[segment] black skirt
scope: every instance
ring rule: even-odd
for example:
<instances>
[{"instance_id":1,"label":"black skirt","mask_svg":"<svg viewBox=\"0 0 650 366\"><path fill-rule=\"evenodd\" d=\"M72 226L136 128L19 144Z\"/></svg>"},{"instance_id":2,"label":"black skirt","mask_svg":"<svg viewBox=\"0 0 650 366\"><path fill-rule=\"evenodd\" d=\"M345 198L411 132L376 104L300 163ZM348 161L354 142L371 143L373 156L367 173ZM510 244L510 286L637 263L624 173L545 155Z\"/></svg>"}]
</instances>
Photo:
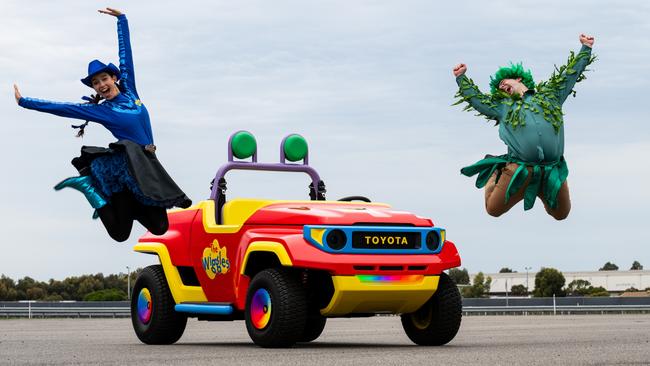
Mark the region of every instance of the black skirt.
<instances>
[{"instance_id":1,"label":"black skirt","mask_svg":"<svg viewBox=\"0 0 650 366\"><path fill-rule=\"evenodd\" d=\"M175 207L188 208L192 202L177 185L165 170L154 153L146 150L140 145L128 140L121 140L110 144L108 148L91 146L83 146L79 157L73 159L72 164L84 175L92 175L96 182L97 186L107 198L118 192L129 190L139 202L145 205L169 208Z\"/></svg>"}]
</instances>

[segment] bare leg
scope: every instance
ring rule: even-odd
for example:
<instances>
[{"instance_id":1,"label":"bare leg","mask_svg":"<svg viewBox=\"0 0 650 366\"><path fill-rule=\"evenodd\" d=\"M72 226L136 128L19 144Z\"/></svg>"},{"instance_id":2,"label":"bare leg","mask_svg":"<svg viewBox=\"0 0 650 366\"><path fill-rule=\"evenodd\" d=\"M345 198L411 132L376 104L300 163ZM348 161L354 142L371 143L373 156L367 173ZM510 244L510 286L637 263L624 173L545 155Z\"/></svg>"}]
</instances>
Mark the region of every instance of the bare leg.
<instances>
[{"instance_id":1,"label":"bare leg","mask_svg":"<svg viewBox=\"0 0 650 366\"><path fill-rule=\"evenodd\" d=\"M514 173L518 167L518 165L514 163L510 163L503 168L498 182L496 182L497 171L492 175L485 187L485 200L486 210L489 215L496 217L500 216L508 211L523 199L525 190L529 183L531 178L530 173L523 186L513 196L512 194L506 204L505 200L507 189Z\"/></svg>"},{"instance_id":2,"label":"bare leg","mask_svg":"<svg viewBox=\"0 0 650 366\"><path fill-rule=\"evenodd\" d=\"M558 193L557 198L557 206L555 209L551 208L543 197L541 191L538 195L543 202L547 213L557 220L563 220L567 218L569 214L571 209L571 205L568 184L566 180L562 185Z\"/></svg>"}]
</instances>

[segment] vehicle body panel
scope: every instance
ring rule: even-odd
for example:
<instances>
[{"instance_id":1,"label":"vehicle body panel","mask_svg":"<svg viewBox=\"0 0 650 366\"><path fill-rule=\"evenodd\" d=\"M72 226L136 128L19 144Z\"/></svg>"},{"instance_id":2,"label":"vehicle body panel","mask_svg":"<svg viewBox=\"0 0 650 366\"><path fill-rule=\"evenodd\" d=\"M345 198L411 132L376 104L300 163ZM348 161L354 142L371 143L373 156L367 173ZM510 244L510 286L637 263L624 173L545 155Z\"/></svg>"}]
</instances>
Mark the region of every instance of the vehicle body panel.
<instances>
[{"instance_id":1,"label":"vehicle body panel","mask_svg":"<svg viewBox=\"0 0 650 366\"><path fill-rule=\"evenodd\" d=\"M437 254L399 254L397 250L389 253L379 251L368 253L329 253L308 241L304 231L305 225L335 225L340 228L358 224L367 227L386 225L398 227L433 227L432 221L407 212L392 210L387 204L316 201L280 201L237 199L228 202L223 209L223 225L216 225L214 205L212 200L203 201L187 209L169 212L170 227L166 234L158 236L148 233L141 238L136 250L170 256L170 260L165 270L176 303L204 301L210 303L229 303L242 312L245 307L246 292L251 279L245 273L251 253L262 252L272 254L282 266L326 272L331 275L335 293L327 307L320 310L323 315L336 316L352 312L361 312L377 310L392 312L414 311L435 292L439 275L444 270L460 266L460 257L454 243L445 240ZM194 269L199 286L186 286L176 277L179 271L167 273L170 266L189 266ZM154 245L157 249L153 250L146 245ZM384 280L367 280L371 278Z\"/></svg>"}]
</instances>

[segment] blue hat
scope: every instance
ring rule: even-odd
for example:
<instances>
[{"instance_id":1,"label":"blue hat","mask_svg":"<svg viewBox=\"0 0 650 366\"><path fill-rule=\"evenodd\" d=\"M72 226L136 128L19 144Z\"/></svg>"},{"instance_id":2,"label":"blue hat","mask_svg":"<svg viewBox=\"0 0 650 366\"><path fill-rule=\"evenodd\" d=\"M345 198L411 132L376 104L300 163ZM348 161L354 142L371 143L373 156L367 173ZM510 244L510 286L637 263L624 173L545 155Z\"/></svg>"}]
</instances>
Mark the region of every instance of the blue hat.
<instances>
[{"instance_id":1,"label":"blue hat","mask_svg":"<svg viewBox=\"0 0 650 366\"><path fill-rule=\"evenodd\" d=\"M114 64L110 63L107 65L98 60L94 60L89 63L88 68L88 76L80 80L82 83L92 88L92 77L100 73L105 72L115 75L119 80L121 75L119 70Z\"/></svg>"}]
</instances>

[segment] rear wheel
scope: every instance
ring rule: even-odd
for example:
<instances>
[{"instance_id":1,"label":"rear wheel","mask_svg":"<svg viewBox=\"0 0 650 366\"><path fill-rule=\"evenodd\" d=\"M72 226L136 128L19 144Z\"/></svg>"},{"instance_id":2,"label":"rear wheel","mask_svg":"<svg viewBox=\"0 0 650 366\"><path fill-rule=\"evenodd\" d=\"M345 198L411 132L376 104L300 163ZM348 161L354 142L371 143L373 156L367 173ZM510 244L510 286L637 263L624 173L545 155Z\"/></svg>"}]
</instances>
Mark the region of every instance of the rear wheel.
<instances>
[{"instance_id":1,"label":"rear wheel","mask_svg":"<svg viewBox=\"0 0 650 366\"><path fill-rule=\"evenodd\" d=\"M307 318L304 330L301 337L299 338L298 342L310 342L316 340L322 333L326 324L327 318L321 315L319 309L315 308L310 308Z\"/></svg>"},{"instance_id":2,"label":"rear wheel","mask_svg":"<svg viewBox=\"0 0 650 366\"><path fill-rule=\"evenodd\" d=\"M176 312L174 308L175 304L167 283L162 266L156 265L144 268L136 280L131 301L131 319L137 337L145 344L173 344L181 337L186 326L187 316Z\"/></svg>"},{"instance_id":3,"label":"rear wheel","mask_svg":"<svg viewBox=\"0 0 650 366\"><path fill-rule=\"evenodd\" d=\"M245 317L247 330L254 343L262 347L290 347L298 341L303 333L307 319L307 300L305 291L300 282L286 268L264 270L255 275L250 284L247 295Z\"/></svg>"},{"instance_id":4,"label":"rear wheel","mask_svg":"<svg viewBox=\"0 0 650 366\"><path fill-rule=\"evenodd\" d=\"M419 345L434 346L438 346L443 345L451 341L457 333L460 326L462 315L462 301L460 293L455 283L445 273L441 273L438 288L435 294L419 309L413 313L405 314L401 316L402 325L408 337L415 343Z\"/></svg>"}]
</instances>

